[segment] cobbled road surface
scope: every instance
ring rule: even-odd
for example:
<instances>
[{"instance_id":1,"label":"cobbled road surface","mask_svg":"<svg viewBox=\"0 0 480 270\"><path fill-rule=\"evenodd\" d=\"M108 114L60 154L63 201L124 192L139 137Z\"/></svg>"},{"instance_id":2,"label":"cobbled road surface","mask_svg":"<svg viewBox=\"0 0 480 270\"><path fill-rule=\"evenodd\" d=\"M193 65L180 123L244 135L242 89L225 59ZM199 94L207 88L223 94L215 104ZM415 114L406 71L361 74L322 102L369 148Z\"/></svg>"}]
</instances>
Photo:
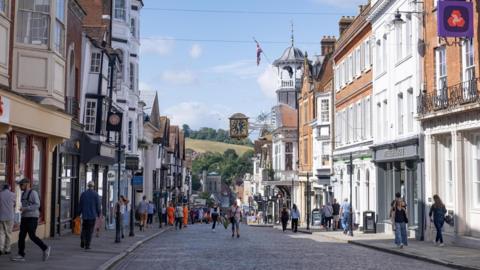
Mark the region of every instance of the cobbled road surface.
<instances>
[{"instance_id":1,"label":"cobbled road surface","mask_svg":"<svg viewBox=\"0 0 480 270\"><path fill-rule=\"evenodd\" d=\"M305 269L368 269L405 270L409 269L422 270L433 269L437 270L450 269L445 267L391 254L386 253L344 243L314 235L285 233L277 229L241 226L241 235L239 239L231 237L230 227L227 231L220 225L215 233L211 231L210 225L198 224L178 231L172 230L166 232L146 243L111 268L116 269L144 270L165 269L199 270L266 269L284 269L288 270Z\"/></svg>"}]
</instances>

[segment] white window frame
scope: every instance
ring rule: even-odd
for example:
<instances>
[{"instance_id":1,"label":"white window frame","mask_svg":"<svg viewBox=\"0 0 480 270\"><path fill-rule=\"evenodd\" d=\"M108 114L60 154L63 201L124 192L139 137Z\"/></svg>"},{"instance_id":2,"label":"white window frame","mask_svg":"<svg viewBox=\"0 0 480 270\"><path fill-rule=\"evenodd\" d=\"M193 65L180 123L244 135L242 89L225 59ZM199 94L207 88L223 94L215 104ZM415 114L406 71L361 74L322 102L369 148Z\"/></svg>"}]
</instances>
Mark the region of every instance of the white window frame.
<instances>
[{"instance_id":1,"label":"white window frame","mask_svg":"<svg viewBox=\"0 0 480 270\"><path fill-rule=\"evenodd\" d=\"M406 18L405 31L405 36L406 40L405 45L405 53L406 57L408 57L412 55L413 38L412 23L412 18L411 14L407 14Z\"/></svg>"},{"instance_id":2,"label":"white window frame","mask_svg":"<svg viewBox=\"0 0 480 270\"><path fill-rule=\"evenodd\" d=\"M397 118L398 125L397 129L398 135L403 135L404 133L405 112L404 107L404 96L403 92L400 91L397 95L397 104L398 120Z\"/></svg>"},{"instance_id":3,"label":"white window frame","mask_svg":"<svg viewBox=\"0 0 480 270\"><path fill-rule=\"evenodd\" d=\"M63 0L56 0L55 13L54 39L54 48L56 52L63 56L65 55L65 18L66 20L65 11L65 7L67 3L67 1Z\"/></svg>"},{"instance_id":4,"label":"white window frame","mask_svg":"<svg viewBox=\"0 0 480 270\"><path fill-rule=\"evenodd\" d=\"M356 56L355 63L356 61L355 67L356 77L359 77L361 74L361 51L359 46L356 50Z\"/></svg>"},{"instance_id":5,"label":"white window frame","mask_svg":"<svg viewBox=\"0 0 480 270\"><path fill-rule=\"evenodd\" d=\"M381 54L382 54L382 42L380 38L376 43L375 61L376 69L375 68L376 74L376 76L380 75L383 71L383 66Z\"/></svg>"},{"instance_id":6,"label":"white window frame","mask_svg":"<svg viewBox=\"0 0 480 270\"><path fill-rule=\"evenodd\" d=\"M8 12L9 4L8 0L0 0L0 14L2 14L6 17L8 16Z\"/></svg>"},{"instance_id":7,"label":"white window frame","mask_svg":"<svg viewBox=\"0 0 480 270\"><path fill-rule=\"evenodd\" d=\"M117 19L121 20L126 21L127 16L126 15L126 0L113 0L115 1L114 6L114 18Z\"/></svg>"},{"instance_id":8,"label":"white window frame","mask_svg":"<svg viewBox=\"0 0 480 270\"><path fill-rule=\"evenodd\" d=\"M91 53L90 69L90 73L99 73L101 70L101 68L102 54L103 53L94 51L94 52Z\"/></svg>"},{"instance_id":9,"label":"white window frame","mask_svg":"<svg viewBox=\"0 0 480 270\"><path fill-rule=\"evenodd\" d=\"M463 94L464 98L468 99L473 98L476 93L472 93L472 89L469 89L475 85L476 87L476 82L472 81L476 78L475 71L475 59L474 44L472 39L464 39L462 42L462 70L463 90Z\"/></svg>"},{"instance_id":10,"label":"white window frame","mask_svg":"<svg viewBox=\"0 0 480 270\"><path fill-rule=\"evenodd\" d=\"M365 135L365 139L370 139L372 136L372 116L373 118L372 109L372 104L371 99L370 97L365 99L365 117L364 115L365 123L365 131L366 129Z\"/></svg>"},{"instance_id":11,"label":"white window frame","mask_svg":"<svg viewBox=\"0 0 480 270\"><path fill-rule=\"evenodd\" d=\"M382 114L382 101L378 102L376 107L377 113L376 117L377 119L377 125L375 125L376 127L376 137L380 139L381 137L382 139L382 125L379 123L383 123Z\"/></svg>"},{"instance_id":12,"label":"white window frame","mask_svg":"<svg viewBox=\"0 0 480 270\"><path fill-rule=\"evenodd\" d=\"M360 48L360 73L364 71L366 69L365 58L365 54L366 56L365 51L366 51L365 48L365 42L364 42L360 45L359 50Z\"/></svg>"},{"instance_id":13,"label":"white window frame","mask_svg":"<svg viewBox=\"0 0 480 270\"><path fill-rule=\"evenodd\" d=\"M27 9L22 9L21 7L23 2L42 1L43 4L44 0L17 0L17 11L15 20L16 22L16 42L33 46L49 47L50 37L50 30L51 14L54 3L48 1L48 11L43 10ZM35 2L32 3L33 7L39 7L42 5L35 5ZM25 26L26 33L21 32Z\"/></svg>"},{"instance_id":14,"label":"white window frame","mask_svg":"<svg viewBox=\"0 0 480 270\"><path fill-rule=\"evenodd\" d=\"M364 45L365 54L364 52L365 58L365 65L364 69L367 70L370 68L371 64L371 48L370 41L368 40L366 40L364 44L365 46Z\"/></svg>"},{"instance_id":15,"label":"white window frame","mask_svg":"<svg viewBox=\"0 0 480 270\"><path fill-rule=\"evenodd\" d=\"M137 29L136 25L137 27L136 19L132 17L130 20L130 29L132 36L136 38L137 36L137 30L135 29Z\"/></svg>"},{"instance_id":16,"label":"white window frame","mask_svg":"<svg viewBox=\"0 0 480 270\"><path fill-rule=\"evenodd\" d=\"M382 111L383 119L383 125L382 123L383 129L383 137L384 139L388 138L389 127L388 108L388 100L386 99L384 99L382 103L383 107L383 113Z\"/></svg>"},{"instance_id":17,"label":"white window frame","mask_svg":"<svg viewBox=\"0 0 480 270\"><path fill-rule=\"evenodd\" d=\"M448 85L448 79L447 68L446 57L447 59L446 52L446 47L447 46L443 45L441 46L436 48L435 51L435 60L436 80L437 96L444 95L444 91Z\"/></svg>"},{"instance_id":18,"label":"white window frame","mask_svg":"<svg viewBox=\"0 0 480 270\"><path fill-rule=\"evenodd\" d=\"M445 203L449 208L453 207L454 203L454 193L455 195L454 188L455 190L453 175L453 163L452 138L448 137L445 142L444 150L445 158L445 169L444 167L445 173Z\"/></svg>"},{"instance_id":19,"label":"white window frame","mask_svg":"<svg viewBox=\"0 0 480 270\"><path fill-rule=\"evenodd\" d=\"M356 141L361 141L363 140L363 136L362 132L364 128L362 124L362 118L363 114L362 109L362 103L361 101L356 103L356 120L355 118L356 125L356 131L355 133Z\"/></svg>"},{"instance_id":20,"label":"white window frame","mask_svg":"<svg viewBox=\"0 0 480 270\"><path fill-rule=\"evenodd\" d=\"M133 138L134 140L133 131L134 127L133 126L133 120L131 119L129 119L127 129L127 141L128 149L129 151L133 151Z\"/></svg>"},{"instance_id":21,"label":"white window frame","mask_svg":"<svg viewBox=\"0 0 480 270\"><path fill-rule=\"evenodd\" d=\"M323 124L329 123L330 121L330 105L328 97L323 99L320 99L320 122Z\"/></svg>"},{"instance_id":22,"label":"white window frame","mask_svg":"<svg viewBox=\"0 0 480 270\"><path fill-rule=\"evenodd\" d=\"M414 97L413 88L410 87L406 92L407 94L407 110L408 114L407 125L407 132L411 133L412 131L413 133L415 108L414 105Z\"/></svg>"},{"instance_id":23,"label":"white window frame","mask_svg":"<svg viewBox=\"0 0 480 270\"><path fill-rule=\"evenodd\" d=\"M130 62L129 71L129 77L130 89L133 90L135 89L135 76L136 68L134 63L132 62Z\"/></svg>"},{"instance_id":24,"label":"white window frame","mask_svg":"<svg viewBox=\"0 0 480 270\"><path fill-rule=\"evenodd\" d=\"M396 53L397 63L403 60L404 56L403 52L404 46L403 26L403 25L404 24L399 24L395 26L396 42L395 46L396 48Z\"/></svg>"},{"instance_id":25,"label":"white window frame","mask_svg":"<svg viewBox=\"0 0 480 270\"><path fill-rule=\"evenodd\" d=\"M92 99L88 98L86 99L85 100L85 108L84 121L85 131L88 133L95 133L96 131L96 126L98 99Z\"/></svg>"},{"instance_id":26,"label":"white window frame","mask_svg":"<svg viewBox=\"0 0 480 270\"><path fill-rule=\"evenodd\" d=\"M385 72L388 70L388 45L387 47L388 41L388 36L386 33L383 38L382 56L382 71Z\"/></svg>"}]
</instances>

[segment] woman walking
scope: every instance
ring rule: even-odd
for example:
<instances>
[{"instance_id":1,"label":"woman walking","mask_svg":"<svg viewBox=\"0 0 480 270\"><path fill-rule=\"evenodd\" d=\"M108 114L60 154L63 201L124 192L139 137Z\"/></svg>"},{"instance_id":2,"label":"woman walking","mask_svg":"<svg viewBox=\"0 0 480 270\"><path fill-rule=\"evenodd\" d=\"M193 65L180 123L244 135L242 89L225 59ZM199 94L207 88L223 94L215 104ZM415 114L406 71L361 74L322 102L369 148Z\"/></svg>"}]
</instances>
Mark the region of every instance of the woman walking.
<instances>
[{"instance_id":1,"label":"woman walking","mask_svg":"<svg viewBox=\"0 0 480 270\"><path fill-rule=\"evenodd\" d=\"M292 231L296 233L298 228L298 221L300 217L300 212L297 207L294 203L291 211L292 225Z\"/></svg>"},{"instance_id":2,"label":"woman walking","mask_svg":"<svg viewBox=\"0 0 480 270\"><path fill-rule=\"evenodd\" d=\"M217 204L215 203L213 206L213 208L211 210L212 225L212 232L215 232L216 223L217 223L219 215L220 215L220 210Z\"/></svg>"},{"instance_id":3,"label":"woman walking","mask_svg":"<svg viewBox=\"0 0 480 270\"><path fill-rule=\"evenodd\" d=\"M289 213L286 207L287 206L284 206L281 212L281 219L283 232L285 232L287 228L287 224L289 219Z\"/></svg>"},{"instance_id":4,"label":"woman walking","mask_svg":"<svg viewBox=\"0 0 480 270\"><path fill-rule=\"evenodd\" d=\"M187 205L188 204L184 204L183 209L183 224L186 229L188 222L189 211Z\"/></svg>"},{"instance_id":5,"label":"woman walking","mask_svg":"<svg viewBox=\"0 0 480 270\"><path fill-rule=\"evenodd\" d=\"M239 229L241 217L242 214L240 209L237 204L237 202L234 202L233 205L230 210L230 221L232 225L232 238L234 237L235 233L235 228L236 230L237 238L240 238Z\"/></svg>"},{"instance_id":6,"label":"woman walking","mask_svg":"<svg viewBox=\"0 0 480 270\"><path fill-rule=\"evenodd\" d=\"M395 243L399 248L403 248L403 246L408 246L407 239L406 225L408 222L406 206L403 200L401 199L396 199L395 204L391 211L391 216L395 224Z\"/></svg>"},{"instance_id":7,"label":"woman walking","mask_svg":"<svg viewBox=\"0 0 480 270\"><path fill-rule=\"evenodd\" d=\"M324 227L328 230L330 229L332 224L331 223L333 216L333 208L330 202L326 202L328 203L324 206L324 210L325 222Z\"/></svg>"},{"instance_id":8,"label":"woman walking","mask_svg":"<svg viewBox=\"0 0 480 270\"><path fill-rule=\"evenodd\" d=\"M170 203L167 209L168 224L172 226L173 226L174 222L174 216L175 208L174 208L172 203Z\"/></svg>"},{"instance_id":9,"label":"woman walking","mask_svg":"<svg viewBox=\"0 0 480 270\"><path fill-rule=\"evenodd\" d=\"M434 195L433 197L434 203L431 207L430 209L429 216L431 220L434 224L437 232L436 235L435 242L436 246L437 244L441 247L445 246L444 245L443 241L442 230L445 220L445 216L447 212L446 208L442 201L438 195Z\"/></svg>"}]
</instances>

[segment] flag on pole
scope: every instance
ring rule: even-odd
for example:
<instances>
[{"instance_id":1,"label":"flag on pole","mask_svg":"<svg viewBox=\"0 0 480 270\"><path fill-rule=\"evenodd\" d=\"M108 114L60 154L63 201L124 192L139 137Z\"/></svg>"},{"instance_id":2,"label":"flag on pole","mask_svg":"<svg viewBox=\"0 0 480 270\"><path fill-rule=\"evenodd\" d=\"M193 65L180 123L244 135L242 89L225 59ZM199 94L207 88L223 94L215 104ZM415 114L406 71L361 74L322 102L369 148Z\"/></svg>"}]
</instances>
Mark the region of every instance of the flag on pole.
<instances>
[{"instance_id":1,"label":"flag on pole","mask_svg":"<svg viewBox=\"0 0 480 270\"><path fill-rule=\"evenodd\" d=\"M257 62L257 66L259 66L261 58L261 53L263 52L258 42L255 39L257 49L256 50Z\"/></svg>"}]
</instances>

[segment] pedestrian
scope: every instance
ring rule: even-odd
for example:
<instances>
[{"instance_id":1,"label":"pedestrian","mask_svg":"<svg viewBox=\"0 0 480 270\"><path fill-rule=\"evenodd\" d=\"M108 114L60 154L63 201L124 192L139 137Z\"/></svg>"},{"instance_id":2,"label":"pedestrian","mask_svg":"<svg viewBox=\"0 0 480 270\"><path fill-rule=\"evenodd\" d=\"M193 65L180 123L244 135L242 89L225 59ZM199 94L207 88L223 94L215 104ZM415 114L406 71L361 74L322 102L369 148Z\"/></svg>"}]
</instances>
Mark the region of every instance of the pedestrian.
<instances>
[{"instance_id":1,"label":"pedestrian","mask_svg":"<svg viewBox=\"0 0 480 270\"><path fill-rule=\"evenodd\" d=\"M407 240L406 224L408 223L407 213L406 206L402 199L400 198L395 201L395 203L394 207L392 207L390 215L391 215L395 224L395 239L394 243L400 248L404 248L403 247L408 245Z\"/></svg>"},{"instance_id":2,"label":"pedestrian","mask_svg":"<svg viewBox=\"0 0 480 270\"><path fill-rule=\"evenodd\" d=\"M217 223L219 215L220 215L220 210L217 204L215 202L214 204L210 212L211 212L212 222L212 232L215 232L216 223Z\"/></svg>"},{"instance_id":3,"label":"pedestrian","mask_svg":"<svg viewBox=\"0 0 480 270\"><path fill-rule=\"evenodd\" d=\"M125 215L127 211L127 206L129 201L124 197L126 196L121 195L116 205L116 214L120 216L115 217L119 220L120 224L119 226L120 228L121 238L124 238L124 223Z\"/></svg>"},{"instance_id":4,"label":"pedestrian","mask_svg":"<svg viewBox=\"0 0 480 270\"><path fill-rule=\"evenodd\" d=\"M162 218L162 222L166 225L168 224L167 215L167 208L164 206L163 205L161 212Z\"/></svg>"},{"instance_id":5,"label":"pedestrian","mask_svg":"<svg viewBox=\"0 0 480 270\"><path fill-rule=\"evenodd\" d=\"M181 205L182 204L178 204L175 209L175 229L177 230L179 226L180 231L182 229L183 217L183 209Z\"/></svg>"},{"instance_id":6,"label":"pedestrian","mask_svg":"<svg viewBox=\"0 0 480 270\"><path fill-rule=\"evenodd\" d=\"M284 205L282 210L281 213L281 219L283 232L285 232L287 228L287 224L289 219L289 213L285 205Z\"/></svg>"},{"instance_id":7,"label":"pedestrian","mask_svg":"<svg viewBox=\"0 0 480 270\"><path fill-rule=\"evenodd\" d=\"M202 223L203 223L204 216L204 212L202 207L200 207L198 213L198 218L201 224Z\"/></svg>"},{"instance_id":8,"label":"pedestrian","mask_svg":"<svg viewBox=\"0 0 480 270\"><path fill-rule=\"evenodd\" d=\"M350 229L351 212L351 208L347 198L345 198L340 208L340 215L342 219L342 223L343 233L346 234L351 230L353 229L351 227Z\"/></svg>"},{"instance_id":9,"label":"pedestrian","mask_svg":"<svg viewBox=\"0 0 480 270\"><path fill-rule=\"evenodd\" d=\"M91 240L94 230L96 219L100 217L101 213L100 198L98 194L94 189L94 185L95 185L93 181L89 181L87 185L88 189L82 193L80 197L79 208L79 215L82 219L81 244L80 243L81 248L90 249Z\"/></svg>"},{"instance_id":10,"label":"pedestrian","mask_svg":"<svg viewBox=\"0 0 480 270\"><path fill-rule=\"evenodd\" d=\"M189 214L188 214L189 212L187 204L184 204L183 209L183 226L186 228L188 224L188 220Z\"/></svg>"},{"instance_id":11,"label":"pedestrian","mask_svg":"<svg viewBox=\"0 0 480 270\"><path fill-rule=\"evenodd\" d=\"M435 245L439 244L440 248L444 246L442 233L442 229L445 221L445 216L447 212L446 208L441 199L436 193L433 197L434 203L431 207L429 213L430 220L434 223L437 233L436 232Z\"/></svg>"},{"instance_id":12,"label":"pedestrian","mask_svg":"<svg viewBox=\"0 0 480 270\"><path fill-rule=\"evenodd\" d=\"M323 213L324 211L325 222L324 226L326 229L327 230L331 229L332 225L333 212L333 208L331 204L331 202L327 202L327 203L324 207Z\"/></svg>"},{"instance_id":13,"label":"pedestrian","mask_svg":"<svg viewBox=\"0 0 480 270\"><path fill-rule=\"evenodd\" d=\"M192 225L195 224L195 209L192 208L190 211L190 221Z\"/></svg>"},{"instance_id":14,"label":"pedestrian","mask_svg":"<svg viewBox=\"0 0 480 270\"><path fill-rule=\"evenodd\" d=\"M142 200L139 204L137 208L137 213L139 214L140 218L140 231L144 231L145 226L146 227L148 216L148 205L149 203L146 196L143 196Z\"/></svg>"},{"instance_id":15,"label":"pedestrian","mask_svg":"<svg viewBox=\"0 0 480 270\"><path fill-rule=\"evenodd\" d=\"M333 217L333 230L335 230L339 228L340 212L340 205L335 198L332 205L333 213L332 212Z\"/></svg>"},{"instance_id":16,"label":"pedestrian","mask_svg":"<svg viewBox=\"0 0 480 270\"><path fill-rule=\"evenodd\" d=\"M5 184L0 192L0 255L5 254L11 254L11 246L12 232L14 220L15 202L15 194L9 190L9 184Z\"/></svg>"},{"instance_id":17,"label":"pedestrian","mask_svg":"<svg viewBox=\"0 0 480 270\"><path fill-rule=\"evenodd\" d=\"M292 226L292 230L295 234L297 232L298 228L298 222L300 218L300 212L297 207L294 203L291 212Z\"/></svg>"},{"instance_id":18,"label":"pedestrian","mask_svg":"<svg viewBox=\"0 0 480 270\"><path fill-rule=\"evenodd\" d=\"M174 224L175 208L173 207L173 203L171 202L168 207L167 209L168 223L171 226L175 225Z\"/></svg>"},{"instance_id":19,"label":"pedestrian","mask_svg":"<svg viewBox=\"0 0 480 270\"><path fill-rule=\"evenodd\" d=\"M149 201L147 207L147 227L151 227L153 222L153 217L155 213L155 206L153 202L151 201Z\"/></svg>"},{"instance_id":20,"label":"pedestrian","mask_svg":"<svg viewBox=\"0 0 480 270\"><path fill-rule=\"evenodd\" d=\"M235 230L238 238L240 237L239 226L240 228L240 223L242 215L241 209L238 206L236 201L235 201L232 206L230 210L230 214L229 214L231 225L232 223L232 239L235 235Z\"/></svg>"},{"instance_id":21,"label":"pedestrian","mask_svg":"<svg viewBox=\"0 0 480 270\"><path fill-rule=\"evenodd\" d=\"M40 201L38 193L34 190L29 188L31 180L24 178L17 182L22 192L21 197L21 206L20 210L21 214L20 229L18 243L18 255L12 258L13 261L25 261L25 241L27 234L32 242L39 246L43 252L43 261L45 261L49 258L50 254L51 248L36 236L36 230L38 225L38 221L40 214Z\"/></svg>"}]
</instances>

